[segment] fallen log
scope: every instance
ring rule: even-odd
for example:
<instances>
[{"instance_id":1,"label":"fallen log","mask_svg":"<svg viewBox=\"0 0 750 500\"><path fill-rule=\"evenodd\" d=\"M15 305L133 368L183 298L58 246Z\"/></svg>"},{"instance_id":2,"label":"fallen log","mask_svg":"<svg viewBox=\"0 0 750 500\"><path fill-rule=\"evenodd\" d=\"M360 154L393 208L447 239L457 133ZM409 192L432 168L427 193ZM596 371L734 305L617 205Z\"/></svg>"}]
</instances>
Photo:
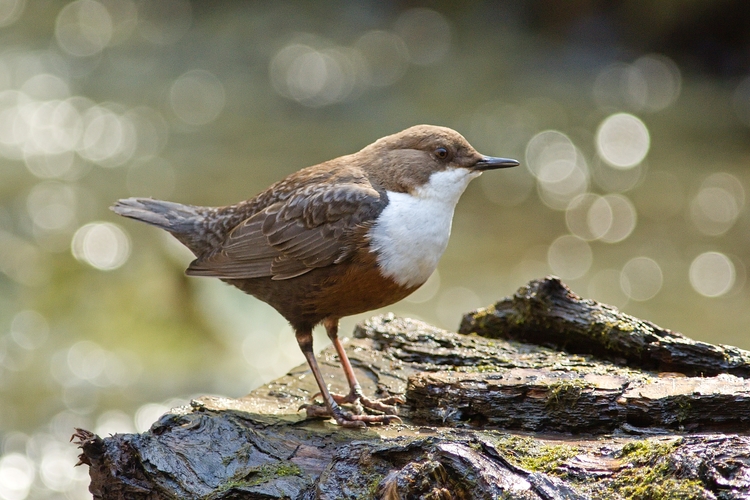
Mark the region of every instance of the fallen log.
<instances>
[{"instance_id":1,"label":"fallen log","mask_svg":"<svg viewBox=\"0 0 750 500\"><path fill-rule=\"evenodd\" d=\"M572 353L592 354L600 358L631 365L643 369L680 372L690 376L711 376L726 372L742 377L750 377L750 352L731 346L711 344L694 340L681 334L620 312L614 307L577 296L555 276L539 280L534 280L517 291L512 297L506 298L487 308L480 309L464 316L459 329L459 333L475 333L485 337L511 339L542 345L546 345Z\"/></svg>"},{"instance_id":2,"label":"fallen log","mask_svg":"<svg viewBox=\"0 0 750 500\"><path fill-rule=\"evenodd\" d=\"M750 438L736 434L750 429L750 380L722 373L712 377L689 377L653 371L653 362L646 356L647 369L635 366L643 357L611 361L592 354L574 354L531 343L537 333L524 342L448 332L418 321L382 315L359 325L345 347L366 393L406 396L400 411L405 423L357 430L343 429L328 421L308 420L297 409L318 391L305 365L239 399L204 396L166 414L146 433L100 437L81 429L74 435L82 450L81 463L89 466L93 498L111 499L370 498L504 498L515 499L746 498L750 493ZM333 349L321 352L321 368L334 391L346 392ZM557 309L532 306L535 329L548 322L554 332L561 328L557 317L543 318ZM600 304L581 300L579 319ZM532 282L513 297L534 295L525 291L545 282ZM497 331L487 312L484 331ZM682 346L691 339L666 335ZM550 289L565 287L548 278Z\"/></svg>"}]
</instances>

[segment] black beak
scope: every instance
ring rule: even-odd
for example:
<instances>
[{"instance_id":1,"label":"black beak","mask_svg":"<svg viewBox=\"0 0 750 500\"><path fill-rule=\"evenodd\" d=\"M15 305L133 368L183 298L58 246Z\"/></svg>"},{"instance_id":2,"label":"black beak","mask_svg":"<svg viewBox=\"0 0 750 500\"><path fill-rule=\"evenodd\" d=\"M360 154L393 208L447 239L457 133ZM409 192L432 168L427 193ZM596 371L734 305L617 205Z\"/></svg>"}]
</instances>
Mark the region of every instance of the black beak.
<instances>
[{"instance_id":1,"label":"black beak","mask_svg":"<svg viewBox=\"0 0 750 500\"><path fill-rule=\"evenodd\" d=\"M481 171L503 168L515 167L521 164L517 160L505 158L482 156L482 158L472 167L474 170Z\"/></svg>"}]
</instances>

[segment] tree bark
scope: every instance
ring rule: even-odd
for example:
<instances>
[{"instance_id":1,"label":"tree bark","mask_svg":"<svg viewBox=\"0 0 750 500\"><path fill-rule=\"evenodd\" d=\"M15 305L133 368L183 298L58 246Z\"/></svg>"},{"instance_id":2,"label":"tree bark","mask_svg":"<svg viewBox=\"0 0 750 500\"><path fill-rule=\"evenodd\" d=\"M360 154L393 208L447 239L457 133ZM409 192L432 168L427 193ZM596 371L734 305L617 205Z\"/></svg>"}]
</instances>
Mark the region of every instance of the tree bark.
<instances>
[{"instance_id":1,"label":"tree bark","mask_svg":"<svg viewBox=\"0 0 750 500\"><path fill-rule=\"evenodd\" d=\"M747 351L697 342L624 314L611 307L578 298L555 277L531 282L513 297L464 317L460 334L444 331L421 322L383 314L358 326L346 348L366 394L406 396L399 412L405 423L350 431L325 420L307 420L296 410L318 390L305 365L239 399L203 397L163 415L147 433L100 437L81 429L75 435L82 450L81 462L89 466L93 498L114 499L273 499L410 498L418 499L504 498L513 499L747 498L750 494L750 439L739 434L750 429L750 382L741 377L750 370ZM334 391L345 393L347 389L333 350L327 348L319 357L323 373Z\"/></svg>"},{"instance_id":2,"label":"tree bark","mask_svg":"<svg viewBox=\"0 0 750 500\"><path fill-rule=\"evenodd\" d=\"M542 280L535 280L520 289L514 296L502 300L491 306L465 315L459 329L460 333L476 333L486 337L518 340L565 350L572 353L592 354L601 359L628 364L641 369L678 372L691 376L711 376L726 372L741 377L750 377L750 352L731 346L710 344L693 340L681 334L620 312L615 307L580 298L556 277L548 277Z\"/></svg>"}]
</instances>

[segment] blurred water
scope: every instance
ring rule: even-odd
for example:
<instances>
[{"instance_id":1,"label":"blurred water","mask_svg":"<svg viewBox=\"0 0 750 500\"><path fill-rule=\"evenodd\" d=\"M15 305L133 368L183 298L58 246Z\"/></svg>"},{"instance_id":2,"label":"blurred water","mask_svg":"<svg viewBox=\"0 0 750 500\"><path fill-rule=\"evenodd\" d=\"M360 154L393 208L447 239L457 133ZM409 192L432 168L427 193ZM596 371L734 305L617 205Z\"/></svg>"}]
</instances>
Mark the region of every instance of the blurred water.
<instances>
[{"instance_id":1,"label":"blurred water","mask_svg":"<svg viewBox=\"0 0 750 500\"><path fill-rule=\"evenodd\" d=\"M530 23L522 1L502 6L483 2L410 9L396 3L331 3L319 8L304 2L208 3L184 1L83 0L43 2L0 0L0 394L0 499L88 498L86 468L74 468L76 450L67 442L75 426L103 433L143 431L164 411L204 392L237 397L304 361L287 325L271 308L215 281L183 277L190 252L153 228L117 218L106 208L120 196L153 196L193 204L222 205L245 199L294 170L358 149L381 136L420 122L456 127L484 154L519 158L523 167L486 174L470 186L457 209L451 242L436 274L422 289L389 310L455 329L462 313L502 298L532 278L557 273L577 292L699 339L750 348L747 270L750 259L750 218L747 207L750 76L703 74L698 66L683 67L667 55L631 48L609 19L581 11L570 17L576 29L553 32L545 15ZM345 319L342 332L349 331L361 317ZM325 334L316 333L317 348L325 345Z\"/></svg>"}]
</instances>

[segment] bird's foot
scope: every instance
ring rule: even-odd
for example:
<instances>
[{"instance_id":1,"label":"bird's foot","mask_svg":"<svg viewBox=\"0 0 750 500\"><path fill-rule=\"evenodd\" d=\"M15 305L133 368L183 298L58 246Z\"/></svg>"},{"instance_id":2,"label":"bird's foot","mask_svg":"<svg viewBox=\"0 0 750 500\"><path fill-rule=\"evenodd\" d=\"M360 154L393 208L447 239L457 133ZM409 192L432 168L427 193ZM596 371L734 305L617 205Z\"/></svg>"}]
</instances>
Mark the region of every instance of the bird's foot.
<instances>
[{"instance_id":1,"label":"bird's foot","mask_svg":"<svg viewBox=\"0 0 750 500\"><path fill-rule=\"evenodd\" d=\"M364 428L368 424L381 424L386 425L392 422L402 422L398 416L389 414L375 415L357 414L343 409L335 403L331 407L319 404L304 404L299 409L305 409L307 413L307 418L320 418L333 417L340 426L351 428Z\"/></svg>"},{"instance_id":2,"label":"bird's foot","mask_svg":"<svg viewBox=\"0 0 750 500\"><path fill-rule=\"evenodd\" d=\"M399 396L392 396L381 399L369 399L360 391L352 390L348 395L343 395L332 393L331 396L337 404L341 404L354 405L354 411L358 414L362 413L360 406L372 410L378 411L390 415L397 415L398 411L396 404L405 404L406 400ZM317 393L310 399L314 399L322 394L321 393Z\"/></svg>"},{"instance_id":3,"label":"bird's foot","mask_svg":"<svg viewBox=\"0 0 750 500\"><path fill-rule=\"evenodd\" d=\"M351 391L348 395L344 396L336 394L331 395L338 404L354 404L359 403L362 407L384 413L388 415L397 415L398 411L396 404L404 404L405 400L398 396L391 396L387 398L379 399L369 399L360 392Z\"/></svg>"}]
</instances>

